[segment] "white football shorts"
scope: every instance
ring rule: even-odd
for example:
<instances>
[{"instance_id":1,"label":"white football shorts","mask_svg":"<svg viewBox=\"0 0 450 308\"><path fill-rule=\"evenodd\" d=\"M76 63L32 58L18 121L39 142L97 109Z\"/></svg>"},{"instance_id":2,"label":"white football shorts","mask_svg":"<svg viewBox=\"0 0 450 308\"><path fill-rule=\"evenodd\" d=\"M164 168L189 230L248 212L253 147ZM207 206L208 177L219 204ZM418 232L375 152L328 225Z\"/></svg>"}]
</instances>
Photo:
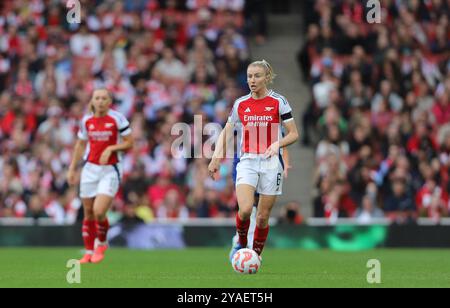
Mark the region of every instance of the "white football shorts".
<instances>
[{"instance_id":1,"label":"white football shorts","mask_svg":"<svg viewBox=\"0 0 450 308\"><path fill-rule=\"evenodd\" d=\"M84 166L81 173L80 188L80 198L93 198L98 195L106 195L111 197L115 197L119 189L121 178L122 171L119 164L113 165L98 165L87 162Z\"/></svg>"},{"instance_id":2,"label":"white football shorts","mask_svg":"<svg viewBox=\"0 0 450 308\"><path fill-rule=\"evenodd\" d=\"M246 184L255 187L257 193L263 195L268 195L273 196L282 194L283 174L284 168L281 156L275 156L266 159L261 155L244 154L237 166L237 171L236 186L243 184Z\"/></svg>"}]
</instances>

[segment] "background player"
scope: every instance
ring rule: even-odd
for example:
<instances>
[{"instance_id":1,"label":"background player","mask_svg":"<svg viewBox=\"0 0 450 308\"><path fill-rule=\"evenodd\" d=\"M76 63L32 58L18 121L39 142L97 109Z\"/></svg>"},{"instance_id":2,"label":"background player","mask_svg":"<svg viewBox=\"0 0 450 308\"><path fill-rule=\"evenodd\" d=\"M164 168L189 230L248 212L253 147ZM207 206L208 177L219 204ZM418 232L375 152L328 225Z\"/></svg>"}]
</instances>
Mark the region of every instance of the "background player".
<instances>
[{"instance_id":1,"label":"background player","mask_svg":"<svg viewBox=\"0 0 450 308\"><path fill-rule=\"evenodd\" d=\"M134 145L128 120L121 114L110 109L112 102L111 94L105 89L94 90L90 105L90 113L82 119L72 161L68 173L68 181L71 186L76 184L76 169L88 144L88 149L84 158L85 162L81 173L80 190L84 210L83 237L86 253L79 263L98 263L103 260L107 245L107 235L109 224L106 215L117 192L121 181L122 169L119 162L119 152L128 150ZM94 249L96 238L98 243Z\"/></svg>"},{"instance_id":2,"label":"background player","mask_svg":"<svg viewBox=\"0 0 450 308\"><path fill-rule=\"evenodd\" d=\"M220 134L212 160L208 168L211 176L214 180L222 159L225 155L227 147L233 145L233 131L235 124L241 133L240 148L240 160L237 166L236 191L239 207L239 211L236 217L237 233L240 241L231 249L230 260L236 251L248 246L247 236L250 223L250 218L255 198L255 192L259 194L258 206L253 244L253 248L260 256L264 247L269 231L268 223L271 211L278 195L282 194L282 187L284 163L282 159L282 149L298 140L298 131L292 115L292 111L286 99L273 91L268 89L268 85L273 82L275 75L269 63L263 60L251 63L247 71L247 81L251 91L249 95L241 98L236 101L228 121L224 129ZM286 130L286 137L281 136L281 122Z\"/></svg>"}]
</instances>

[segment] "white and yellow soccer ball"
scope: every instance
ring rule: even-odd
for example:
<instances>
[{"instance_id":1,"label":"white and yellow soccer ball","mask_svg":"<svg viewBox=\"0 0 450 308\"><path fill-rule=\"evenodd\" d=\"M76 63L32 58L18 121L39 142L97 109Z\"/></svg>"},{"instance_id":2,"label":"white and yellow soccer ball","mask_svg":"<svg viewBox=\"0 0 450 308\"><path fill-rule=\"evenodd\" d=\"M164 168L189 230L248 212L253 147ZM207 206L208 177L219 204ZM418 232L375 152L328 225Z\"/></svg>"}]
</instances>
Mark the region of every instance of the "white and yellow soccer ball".
<instances>
[{"instance_id":1,"label":"white and yellow soccer ball","mask_svg":"<svg viewBox=\"0 0 450 308\"><path fill-rule=\"evenodd\" d=\"M236 252L232 260L232 266L235 272L241 274L256 274L261 266L261 260L258 254L254 250L246 248L243 248Z\"/></svg>"}]
</instances>

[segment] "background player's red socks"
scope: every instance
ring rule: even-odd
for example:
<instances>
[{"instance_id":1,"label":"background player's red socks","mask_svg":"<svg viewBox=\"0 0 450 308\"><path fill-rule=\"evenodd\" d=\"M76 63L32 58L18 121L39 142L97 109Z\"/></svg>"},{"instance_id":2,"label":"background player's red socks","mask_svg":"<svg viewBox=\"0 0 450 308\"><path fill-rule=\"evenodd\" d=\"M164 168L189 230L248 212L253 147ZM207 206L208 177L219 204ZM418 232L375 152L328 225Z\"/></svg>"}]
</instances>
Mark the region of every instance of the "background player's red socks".
<instances>
[{"instance_id":1,"label":"background player's red socks","mask_svg":"<svg viewBox=\"0 0 450 308\"><path fill-rule=\"evenodd\" d=\"M91 252L93 252L96 235L96 222L94 221L84 220L83 222L82 231L82 235L86 251Z\"/></svg>"},{"instance_id":2,"label":"background player's red socks","mask_svg":"<svg viewBox=\"0 0 450 308\"><path fill-rule=\"evenodd\" d=\"M97 221L96 226L97 224L97 236L100 242L105 243L107 238L107 233L109 228L109 224L108 219L103 220L105 221Z\"/></svg>"},{"instance_id":3,"label":"background player's red socks","mask_svg":"<svg viewBox=\"0 0 450 308\"><path fill-rule=\"evenodd\" d=\"M269 226L265 227L267 228L262 229L257 226L256 227L255 233L254 237L253 250L259 254L257 255L261 255L263 248L264 250L265 243L267 239L269 231Z\"/></svg>"},{"instance_id":4,"label":"background player's red socks","mask_svg":"<svg viewBox=\"0 0 450 308\"><path fill-rule=\"evenodd\" d=\"M247 240L247 236L250 224L250 219L249 219L246 221L242 221L238 213L236 216L236 221L237 231L239 238L239 242L242 248L246 248L248 243Z\"/></svg>"}]
</instances>

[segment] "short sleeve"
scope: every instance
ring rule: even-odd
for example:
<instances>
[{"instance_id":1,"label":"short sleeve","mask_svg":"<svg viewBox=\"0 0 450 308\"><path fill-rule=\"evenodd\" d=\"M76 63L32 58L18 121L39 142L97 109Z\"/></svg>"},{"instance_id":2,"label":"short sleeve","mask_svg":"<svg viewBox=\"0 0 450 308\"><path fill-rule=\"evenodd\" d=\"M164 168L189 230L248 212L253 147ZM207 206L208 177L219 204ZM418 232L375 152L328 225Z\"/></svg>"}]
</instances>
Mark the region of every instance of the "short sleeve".
<instances>
[{"instance_id":1,"label":"short sleeve","mask_svg":"<svg viewBox=\"0 0 450 308\"><path fill-rule=\"evenodd\" d=\"M117 125L118 129L121 136L126 136L130 135L132 131L131 130L129 121L127 120L125 116L119 113L117 113L115 119L116 117Z\"/></svg>"},{"instance_id":2,"label":"short sleeve","mask_svg":"<svg viewBox=\"0 0 450 308\"><path fill-rule=\"evenodd\" d=\"M78 133L77 136L80 140L88 140L88 136L87 132L86 125L87 120L85 116L80 122L79 127Z\"/></svg>"},{"instance_id":3,"label":"short sleeve","mask_svg":"<svg viewBox=\"0 0 450 308\"><path fill-rule=\"evenodd\" d=\"M237 100L234 104L232 109L228 118L228 122L234 124L236 124L241 121L240 120L238 113L238 109L239 103Z\"/></svg>"},{"instance_id":4,"label":"short sleeve","mask_svg":"<svg viewBox=\"0 0 450 308\"><path fill-rule=\"evenodd\" d=\"M283 123L289 122L289 121L293 120L292 109L289 103L286 98L285 98L281 96L278 98L279 104L280 116Z\"/></svg>"}]
</instances>

